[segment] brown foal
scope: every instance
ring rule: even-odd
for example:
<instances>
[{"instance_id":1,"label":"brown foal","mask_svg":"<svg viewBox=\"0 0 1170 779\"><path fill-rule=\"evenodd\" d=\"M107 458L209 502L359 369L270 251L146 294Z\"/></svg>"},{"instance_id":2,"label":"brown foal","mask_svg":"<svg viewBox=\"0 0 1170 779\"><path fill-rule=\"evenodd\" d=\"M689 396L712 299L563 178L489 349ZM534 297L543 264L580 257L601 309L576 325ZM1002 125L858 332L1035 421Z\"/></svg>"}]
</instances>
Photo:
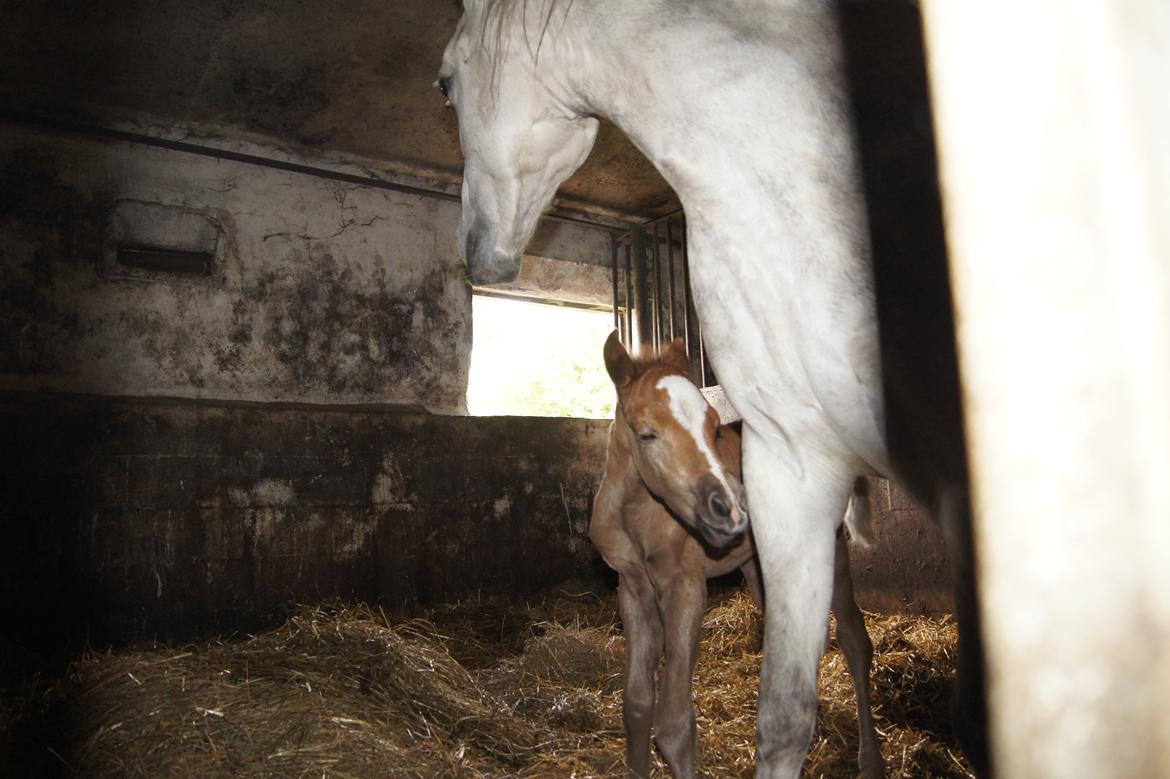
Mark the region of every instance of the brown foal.
<instances>
[{"instance_id":1,"label":"brown foal","mask_svg":"<svg viewBox=\"0 0 1170 779\"><path fill-rule=\"evenodd\" d=\"M740 568L758 606L764 602L750 534L741 532L748 519L741 481L740 435L731 426L719 426L717 415L690 378L690 365L681 339L674 341L655 359L632 360L613 332L604 346L605 366L617 389L618 405L609 438L605 470L592 515L590 533L594 545L619 576L618 601L628 653L622 706L627 737L627 765L630 776L650 776L651 732L674 777L694 776L696 735L692 683L702 619L707 599L706 580ZM844 536L839 531L832 607L838 622L838 636L852 676L857 699L860 736L859 756L864 779L878 779L885 774L870 709L869 686L872 646L854 597ZM864 480L859 480L846 519L852 533L864 533L869 508L864 498ZM657 703L655 678L659 659L666 651Z\"/></svg>"}]
</instances>

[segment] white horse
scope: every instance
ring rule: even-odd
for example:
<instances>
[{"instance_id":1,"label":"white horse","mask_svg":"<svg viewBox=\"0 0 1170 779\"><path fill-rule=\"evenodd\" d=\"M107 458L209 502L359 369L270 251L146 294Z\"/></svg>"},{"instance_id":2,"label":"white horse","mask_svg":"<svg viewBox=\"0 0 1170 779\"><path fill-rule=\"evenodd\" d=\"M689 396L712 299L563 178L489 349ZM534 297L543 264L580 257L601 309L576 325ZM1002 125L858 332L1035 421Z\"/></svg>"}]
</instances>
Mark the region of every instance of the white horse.
<instances>
[{"instance_id":1,"label":"white horse","mask_svg":"<svg viewBox=\"0 0 1170 779\"><path fill-rule=\"evenodd\" d=\"M839 27L829 0L739 0L712 3L653 0L465 0L465 13L444 53L438 85L456 109L465 160L461 241L471 281L484 284L514 278L526 243L559 185L586 160L603 115L615 122L652 161L678 194L686 212L692 285L709 355L723 388L744 419L744 476L768 603L757 734L758 776L797 777L815 725L817 671L833 589L835 536L857 475L874 473L893 478L943 520L956 570L956 604L961 626L959 692L973 708L973 736L965 746L975 765L983 766L981 674L961 444L892 427L930 397L904 397L894 364L883 378L867 220L843 74Z\"/></svg>"}]
</instances>

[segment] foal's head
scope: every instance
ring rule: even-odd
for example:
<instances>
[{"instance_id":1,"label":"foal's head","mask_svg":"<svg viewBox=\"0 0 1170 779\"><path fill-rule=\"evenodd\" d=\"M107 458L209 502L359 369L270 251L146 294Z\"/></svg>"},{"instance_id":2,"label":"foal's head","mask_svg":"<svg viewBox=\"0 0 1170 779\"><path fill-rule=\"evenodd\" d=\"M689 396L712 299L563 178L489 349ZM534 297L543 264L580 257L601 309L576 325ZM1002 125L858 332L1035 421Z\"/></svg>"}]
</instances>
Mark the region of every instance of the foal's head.
<instances>
[{"instance_id":1,"label":"foal's head","mask_svg":"<svg viewBox=\"0 0 1170 779\"><path fill-rule=\"evenodd\" d=\"M614 434L626 437L634 465L646 486L683 522L697 531L714 547L727 546L744 533L748 520L741 483L719 457L715 438L719 430L718 415L691 379L689 361L680 338L674 341L654 360L633 360L613 332L604 347L605 363L617 391L618 405Z\"/></svg>"}]
</instances>

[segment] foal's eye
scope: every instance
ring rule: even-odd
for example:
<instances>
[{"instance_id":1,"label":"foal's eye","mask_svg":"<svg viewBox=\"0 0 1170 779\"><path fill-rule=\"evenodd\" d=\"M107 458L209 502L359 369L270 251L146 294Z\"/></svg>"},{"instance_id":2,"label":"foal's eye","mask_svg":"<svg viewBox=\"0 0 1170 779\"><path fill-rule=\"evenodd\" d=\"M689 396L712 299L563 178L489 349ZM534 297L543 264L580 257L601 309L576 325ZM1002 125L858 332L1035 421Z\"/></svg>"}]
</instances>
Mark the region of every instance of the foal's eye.
<instances>
[{"instance_id":1,"label":"foal's eye","mask_svg":"<svg viewBox=\"0 0 1170 779\"><path fill-rule=\"evenodd\" d=\"M656 439L656 434L648 431L639 433L638 436L641 441L650 441Z\"/></svg>"}]
</instances>

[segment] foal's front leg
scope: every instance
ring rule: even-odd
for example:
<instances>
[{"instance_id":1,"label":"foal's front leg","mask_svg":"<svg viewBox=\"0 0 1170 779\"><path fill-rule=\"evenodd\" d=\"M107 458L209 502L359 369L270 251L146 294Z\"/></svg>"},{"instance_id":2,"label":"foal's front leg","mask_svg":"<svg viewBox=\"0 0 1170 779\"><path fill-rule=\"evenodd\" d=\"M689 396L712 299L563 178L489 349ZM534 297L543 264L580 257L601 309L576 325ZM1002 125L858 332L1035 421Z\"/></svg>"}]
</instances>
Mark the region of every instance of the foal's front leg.
<instances>
[{"instance_id":1,"label":"foal's front leg","mask_svg":"<svg viewBox=\"0 0 1170 779\"><path fill-rule=\"evenodd\" d=\"M656 741L675 779L694 776L695 766L696 727L692 687L703 614L706 603L706 578L701 569L694 571L673 571L666 578L655 578L659 585L659 606L665 634L665 657L659 701L655 714Z\"/></svg>"},{"instance_id":2,"label":"foal's front leg","mask_svg":"<svg viewBox=\"0 0 1170 779\"><path fill-rule=\"evenodd\" d=\"M627 662L623 699L623 715L627 738L627 766L630 777L650 777L651 738L655 704L655 676L659 659L662 653L663 631L653 587L645 571L638 569L619 575L618 604L625 638Z\"/></svg>"}]
</instances>

